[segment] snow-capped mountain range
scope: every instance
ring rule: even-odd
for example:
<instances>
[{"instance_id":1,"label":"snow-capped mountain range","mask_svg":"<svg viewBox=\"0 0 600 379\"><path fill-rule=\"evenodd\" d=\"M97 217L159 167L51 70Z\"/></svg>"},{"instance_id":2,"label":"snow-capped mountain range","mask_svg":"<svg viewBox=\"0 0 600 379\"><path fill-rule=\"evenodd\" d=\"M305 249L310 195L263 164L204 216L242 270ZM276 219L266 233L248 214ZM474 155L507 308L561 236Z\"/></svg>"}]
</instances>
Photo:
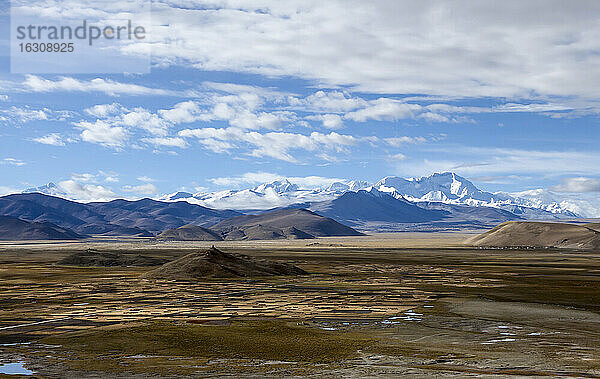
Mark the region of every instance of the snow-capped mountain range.
<instances>
[{"instance_id":1,"label":"snow-capped mountain range","mask_svg":"<svg viewBox=\"0 0 600 379\"><path fill-rule=\"evenodd\" d=\"M383 192L397 199L417 204L422 203L438 203L476 207L489 207L505 210L525 218L573 218L578 217L593 218L600 217L600 202L593 198L586 199L576 194L556 193L542 189L513 193L500 192L492 193L480 189L467 179L454 173L444 172L425 177L407 179L394 176L388 176L373 184L363 181L352 180L335 182L325 187L306 189L284 178L247 189L192 193L186 192L177 192L157 197L160 201L184 201L214 209L261 210L333 200L348 192L356 192L362 190ZM68 197L59 187L51 183L41 187L29 189L23 192L39 192L60 197Z\"/></svg>"},{"instance_id":2,"label":"snow-capped mountain range","mask_svg":"<svg viewBox=\"0 0 600 379\"><path fill-rule=\"evenodd\" d=\"M326 187L314 189L303 189L285 179L263 184L250 189L191 194L179 192L161 197L160 200L169 201L182 200L216 209L268 209L302 203L332 200L347 192L373 188L399 199L404 199L413 203L432 202L479 207L491 207L507 210L518 214L526 211L530 217L536 217L536 210L541 210L539 217L548 212L559 217L600 217L600 204L593 204L589 201L574 199L542 189L515 193L506 193L502 192L492 193L481 190L468 180L454 173L435 173L428 177L406 179L389 175L374 184L362 181L352 181L336 182Z\"/></svg>"},{"instance_id":3,"label":"snow-capped mountain range","mask_svg":"<svg viewBox=\"0 0 600 379\"><path fill-rule=\"evenodd\" d=\"M370 185L366 182L358 181L336 182L324 188L310 189L302 189L296 184L292 183L286 179L281 179L249 189L237 190L228 190L215 192L194 194L183 192L178 192L160 197L158 200L167 201L178 201L182 200L214 209L247 209L262 210L283 207L298 203L315 202L330 200L334 199L349 191L357 191Z\"/></svg>"}]
</instances>

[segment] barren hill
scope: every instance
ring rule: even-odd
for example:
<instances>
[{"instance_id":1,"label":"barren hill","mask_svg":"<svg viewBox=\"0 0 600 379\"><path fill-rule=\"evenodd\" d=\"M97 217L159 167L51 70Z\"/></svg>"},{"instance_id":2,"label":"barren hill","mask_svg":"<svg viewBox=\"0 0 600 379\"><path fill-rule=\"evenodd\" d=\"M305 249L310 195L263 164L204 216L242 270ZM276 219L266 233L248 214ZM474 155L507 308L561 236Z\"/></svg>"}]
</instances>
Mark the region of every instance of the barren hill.
<instances>
[{"instance_id":1,"label":"barren hill","mask_svg":"<svg viewBox=\"0 0 600 379\"><path fill-rule=\"evenodd\" d=\"M157 239L162 240L196 241L219 241L224 240L219 233L209 229L194 225L189 225L185 225L176 229L170 229L163 232L157 236Z\"/></svg>"},{"instance_id":2,"label":"barren hill","mask_svg":"<svg viewBox=\"0 0 600 379\"><path fill-rule=\"evenodd\" d=\"M501 247L513 247L517 246L540 247L573 248L582 249L600 249L600 232L594 230L586 226L560 223L528 222L508 222L498 226L490 231L469 239L464 243L476 246Z\"/></svg>"},{"instance_id":3,"label":"barren hill","mask_svg":"<svg viewBox=\"0 0 600 379\"><path fill-rule=\"evenodd\" d=\"M226 253L213 247L205 251L189 254L174 261L167 263L160 267L145 274L144 278L155 279L190 280L205 278L250 277L284 275L301 275L308 274L303 270L293 265L262 259L258 259L243 255Z\"/></svg>"},{"instance_id":4,"label":"barren hill","mask_svg":"<svg viewBox=\"0 0 600 379\"><path fill-rule=\"evenodd\" d=\"M257 215L248 215L235 217L221 222L211 227L211 229L221 232L225 239L230 239L234 240L241 239L308 238L331 236L357 236L363 234L332 219L321 216L305 209L282 209Z\"/></svg>"}]
</instances>

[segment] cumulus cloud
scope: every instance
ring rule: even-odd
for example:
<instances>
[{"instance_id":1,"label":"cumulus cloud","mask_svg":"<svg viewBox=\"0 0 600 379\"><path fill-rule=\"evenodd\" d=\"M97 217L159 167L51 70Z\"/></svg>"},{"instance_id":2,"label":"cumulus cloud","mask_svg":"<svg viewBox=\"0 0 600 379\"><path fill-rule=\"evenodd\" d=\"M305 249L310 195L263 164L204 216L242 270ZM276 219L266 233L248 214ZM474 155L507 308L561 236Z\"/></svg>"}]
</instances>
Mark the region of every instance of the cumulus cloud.
<instances>
[{"instance_id":1,"label":"cumulus cloud","mask_svg":"<svg viewBox=\"0 0 600 379\"><path fill-rule=\"evenodd\" d=\"M122 113L127 110L123 106L117 103L113 103L111 104L99 104L85 109L84 112L92 116L99 118L106 118Z\"/></svg>"},{"instance_id":2,"label":"cumulus cloud","mask_svg":"<svg viewBox=\"0 0 600 379\"><path fill-rule=\"evenodd\" d=\"M307 119L321 121L323 126L324 127L330 129L339 129L343 127L343 121L341 116L336 114L324 114L322 115L310 116L306 117Z\"/></svg>"},{"instance_id":3,"label":"cumulus cloud","mask_svg":"<svg viewBox=\"0 0 600 379\"><path fill-rule=\"evenodd\" d=\"M236 146L240 143L244 143L249 144L253 148L250 155L257 157L269 157L285 161L296 163L298 161L291 154L290 150L299 150L314 151L318 149L323 149L329 151L343 152L347 147L358 144L359 140L353 136L343 135L333 132L326 134L315 132L308 135L280 132L271 132L262 134L254 131L249 132L238 128L216 128L186 129L179 132L180 136L186 138L196 138L202 143L213 141L221 141L231 146Z\"/></svg>"},{"instance_id":4,"label":"cumulus cloud","mask_svg":"<svg viewBox=\"0 0 600 379\"><path fill-rule=\"evenodd\" d=\"M208 118L205 111L202 110L197 102L193 101L187 101L176 104L172 109L163 109L158 111L162 118L170 122L175 124L184 123L190 123L204 118L204 119Z\"/></svg>"},{"instance_id":5,"label":"cumulus cloud","mask_svg":"<svg viewBox=\"0 0 600 379\"><path fill-rule=\"evenodd\" d=\"M115 148L116 147L122 147L128 138L128 134L125 128L118 126L112 126L104 120L96 120L95 122L81 121L74 124L79 128L82 129L81 135L81 139L86 142L95 143L106 146Z\"/></svg>"},{"instance_id":6,"label":"cumulus cloud","mask_svg":"<svg viewBox=\"0 0 600 379\"><path fill-rule=\"evenodd\" d=\"M94 201L108 201L114 199L115 195L113 191L101 185L87 184L82 184L74 180L66 180L58 183L59 187L66 192L68 197L78 200L91 202Z\"/></svg>"},{"instance_id":7,"label":"cumulus cloud","mask_svg":"<svg viewBox=\"0 0 600 379\"><path fill-rule=\"evenodd\" d=\"M600 192L600 181L599 179L584 177L576 177L574 178L568 178L562 179L560 184L552 188L553 191L560 192L585 193L590 192Z\"/></svg>"},{"instance_id":8,"label":"cumulus cloud","mask_svg":"<svg viewBox=\"0 0 600 379\"><path fill-rule=\"evenodd\" d=\"M62 138L58 133L52 133L45 136L40 137L36 138L33 138L33 141L43 144L55 146L65 146L65 143Z\"/></svg>"},{"instance_id":9,"label":"cumulus cloud","mask_svg":"<svg viewBox=\"0 0 600 379\"><path fill-rule=\"evenodd\" d=\"M141 128L154 135L163 137L167 135L170 124L158 116L143 108L138 107L121 115L120 124L131 127Z\"/></svg>"}]
</instances>

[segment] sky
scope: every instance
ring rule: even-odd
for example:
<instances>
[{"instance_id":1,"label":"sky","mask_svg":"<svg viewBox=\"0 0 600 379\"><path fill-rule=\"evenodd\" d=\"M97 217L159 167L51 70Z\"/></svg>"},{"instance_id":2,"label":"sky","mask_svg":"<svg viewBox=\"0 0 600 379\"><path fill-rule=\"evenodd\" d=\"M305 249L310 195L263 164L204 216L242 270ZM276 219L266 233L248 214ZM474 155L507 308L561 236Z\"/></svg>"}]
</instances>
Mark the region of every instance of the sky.
<instances>
[{"instance_id":1,"label":"sky","mask_svg":"<svg viewBox=\"0 0 600 379\"><path fill-rule=\"evenodd\" d=\"M227 1L153 0L148 39L117 46L125 56L151 54L148 73L11 73L10 2L2 0L0 12L0 195L51 182L59 184L74 197L85 201L123 197L151 197L180 190L195 192L250 187L280 177L293 177L304 187L321 186L343 178L374 182L386 176L426 176L435 172L454 171L486 190L515 192L539 188L567 193L600 196L600 1L526 1L481 2L469 1L273 1L261 0ZM81 18L113 11L96 3L92 8L82 0L19 2L33 14L74 14ZM60 56L66 65L78 56Z\"/></svg>"}]
</instances>

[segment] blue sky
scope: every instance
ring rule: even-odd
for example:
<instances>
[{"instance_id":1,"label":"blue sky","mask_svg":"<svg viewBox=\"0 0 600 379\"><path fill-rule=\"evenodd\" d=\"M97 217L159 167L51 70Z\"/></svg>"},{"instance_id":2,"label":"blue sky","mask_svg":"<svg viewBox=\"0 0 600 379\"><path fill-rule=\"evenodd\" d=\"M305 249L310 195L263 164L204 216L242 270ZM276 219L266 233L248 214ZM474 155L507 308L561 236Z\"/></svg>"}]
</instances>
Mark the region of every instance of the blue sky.
<instances>
[{"instance_id":1,"label":"blue sky","mask_svg":"<svg viewBox=\"0 0 600 379\"><path fill-rule=\"evenodd\" d=\"M0 79L0 194L55 181L82 200L150 196L181 190L193 191L216 190L232 186L249 187L278 176L307 177L306 186L322 185L338 178L375 181L387 175L420 176L443 171L455 171L487 190L517 191L540 188L576 193L600 193L600 130L598 121L600 85L600 11L597 1L565 5L561 2L506 2L501 5L460 2L450 8L442 2L376 1L370 5L359 2L182 1L174 0L153 2L151 49L153 66L150 74L10 74L8 2L1 6ZM47 2L46 9L78 7L81 1Z\"/></svg>"}]
</instances>

